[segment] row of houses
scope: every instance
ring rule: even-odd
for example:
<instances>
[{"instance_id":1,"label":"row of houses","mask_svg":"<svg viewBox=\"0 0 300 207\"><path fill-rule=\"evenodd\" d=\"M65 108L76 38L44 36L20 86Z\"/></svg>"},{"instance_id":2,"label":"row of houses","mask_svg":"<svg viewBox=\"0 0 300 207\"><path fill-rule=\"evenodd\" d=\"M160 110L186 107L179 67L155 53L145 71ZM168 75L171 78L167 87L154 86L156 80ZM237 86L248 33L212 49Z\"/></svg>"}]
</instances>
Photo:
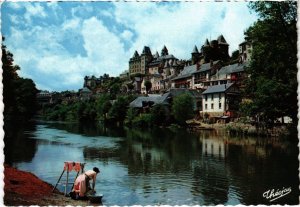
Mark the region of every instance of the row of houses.
<instances>
[{"instance_id":1,"label":"row of houses","mask_svg":"<svg viewBox=\"0 0 300 207\"><path fill-rule=\"evenodd\" d=\"M245 71L245 69L251 58L251 52L252 48L251 43L245 41L239 45L239 57L233 64L229 64L228 57L230 57L226 55L227 47L222 47L218 55L211 55L213 58L208 61L205 55L205 46L209 45L228 45L222 34L216 41L209 43L207 40L205 44L201 49L201 53L199 53L197 47L194 48L191 59L187 61L172 59L167 61L155 68L152 67L152 63L150 63L148 69L143 69L146 73L144 77L140 80L140 92L149 95L145 96L139 97L130 104L130 107L140 108L147 107L157 104L171 104L170 100L175 96L181 93L190 93L194 100L194 108L202 117L206 114L211 117L224 119L237 117L238 106L241 101L240 91L244 86L244 80L248 77ZM145 92L144 81L150 81L152 86L150 90ZM198 58L195 58L195 54L199 54ZM162 49L166 52L166 46Z\"/></svg>"},{"instance_id":2,"label":"row of houses","mask_svg":"<svg viewBox=\"0 0 300 207\"><path fill-rule=\"evenodd\" d=\"M156 104L160 104L171 105L173 98L183 93L188 93L193 97L194 103L194 110L198 112L202 116L207 113L210 117L236 117L237 108L241 100L240 95L240 91L244 87L243 83L247 76L245 72L245 67L248 63L251 57L251 52L252 48L251 43L245 41L239 45L239 57L234 63L230 64L228 52L229 45L226 41L222 34L217 39L210 42L207 39L199 51L197 46L194 47L189 60L179 60L173 55L169 53L166 46L163 47L160 56L157 51L153 56L149 47L145 46L140 56L136 50L133 56L129 61L129 71L126 71L120 75L120 79L123 80L123 86L120 93L126 91L127 84L132 84L135 92L143 95L139 97L130 104L130 107L142 109L146 109ZM58 100L69 101L86 100L98 94L104 93L102 86L105 82L114 79L106 74L97 78L94 76L88 76L84 77L84 85L78 92L61 94L42 91L38 95L38 100L42 103L52 103ZM151 88L147 91L145 82L151 82ZM127 88L127 92L132 89Z\"/></svg>"}]
</instances>

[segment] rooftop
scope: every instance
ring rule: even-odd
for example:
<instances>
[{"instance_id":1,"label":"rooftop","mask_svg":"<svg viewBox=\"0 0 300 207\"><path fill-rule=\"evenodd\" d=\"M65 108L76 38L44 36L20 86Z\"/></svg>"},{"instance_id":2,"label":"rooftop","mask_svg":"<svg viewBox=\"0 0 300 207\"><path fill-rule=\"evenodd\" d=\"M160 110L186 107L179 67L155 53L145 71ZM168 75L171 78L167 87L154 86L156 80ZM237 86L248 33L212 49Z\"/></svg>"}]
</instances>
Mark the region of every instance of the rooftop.
<instances>
[{"instance_id":1,"label":"rooftop","mask_svg":"<svg viewBox=\"0 0 300 207\"><path fill-rule=\"evenodd\" d=\"M206 94L217 93L224 92L230 88L233 84L234 83L228 83L226 84L216 85L208 87L207 90L206 90L201 94Z\"/></svg>"},{"instance_id":2,"label":"rooftop","mask_svg":"<svg viewBox=\"0 0 300 207\"><path fill-rule=\"evenodd\" d=\"M200 69L199 70L194 72L195 73L199 73L207 71L211 69L211 63L208 63L200 65ZM221 61L219 60L215 61L214 60L213 65L215 65Z\"/></svg>"},{"instance_id":3,"label":"rooftop","mask_svg":"<svg viewBox=\"0 0 300 207\"><path fill-rule=\"evenodd\" d=\"M177 77L172 80L176 80L184 78L189 77L194 73L197 71L197 64L196 64L189 66L185 66L184 68Z\"/></svg>"},{"instance_id":4,"label":"rooftop","mask_svg":"<svg viewBox=\"0 0 300 207\"><path fill-rule=\"evenodd\" d=\"M221 68L218 72L219 75L225 74L229 74L238 72L242 72L246 69L243 68L248 64L244 63L243 64L235 63L237 64L228 65Z\"/></svg>"}]
</instances>

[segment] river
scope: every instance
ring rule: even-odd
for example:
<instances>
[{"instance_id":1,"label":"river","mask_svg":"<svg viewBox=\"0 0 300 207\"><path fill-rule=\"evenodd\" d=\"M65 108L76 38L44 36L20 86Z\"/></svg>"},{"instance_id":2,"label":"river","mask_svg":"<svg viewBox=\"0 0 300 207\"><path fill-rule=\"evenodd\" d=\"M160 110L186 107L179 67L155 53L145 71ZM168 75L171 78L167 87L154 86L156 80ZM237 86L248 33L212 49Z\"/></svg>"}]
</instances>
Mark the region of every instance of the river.
<instances>
[{"instance_id":1,"label":"river","mask_svg":"<svg viewBox=\"0 0 300 207\"><path fill-rule=\"evenodd\" d=\"M143 130L120 128L106 128L102 126L84 125L50 122L38 122L20 132L17 130L12 132L10 141L6 141L5 153L6 161L19 169L31 172L54 186L63 169L64 161L78 161L87 163L85 169L90 169L95 166L99 167L101 173L97 176L96 191L104 195L103 200L103 205L215 205L219 204L228 205L285 204L294 205L299 203L298 152L297 143L292 143L284 139L272 138L230 137L224 130L204 131L193 133L182 130L157 129L149 130ZM264 197L263 193L273 188L274 192L290 188L290 193L273 201ZM70 174L70 180L74 179L76 174L73 170ZM59 185L58 189L63 191L64 187Z\"/></svg>"}]
</instances>

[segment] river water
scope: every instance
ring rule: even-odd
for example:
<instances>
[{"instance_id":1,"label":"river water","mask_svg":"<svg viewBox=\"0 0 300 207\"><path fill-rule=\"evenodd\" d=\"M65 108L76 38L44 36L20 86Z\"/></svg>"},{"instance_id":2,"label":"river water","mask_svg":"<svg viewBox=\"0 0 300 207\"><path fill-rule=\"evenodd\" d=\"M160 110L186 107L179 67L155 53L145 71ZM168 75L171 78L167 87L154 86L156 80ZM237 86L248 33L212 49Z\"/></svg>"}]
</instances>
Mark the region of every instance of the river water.
<instances>
[{"instance_id":1,"label":"river water","mask_svg":"<svg viewBox=\"0 0 300 207\"><path fill-rule=\"evenodd\" d=\"M54 186L63 169L64 161L78 161L87 163L85 169L90 169L96 165L102 172L97 176L96 191L104 195L103 200L103 205L215 205L219 204L228 205L242 204L246 205L257 204L288 204L293 205L299 203L298 152L297 144L283 139L239 137L230 137L224 130L214 131L204 131L193 133L182 130L157 129L149 130L144 130L117 128L105 128L101 126L39 122L26 128L24 132L13 131L11 135L13 138L6 142L5 153L6 161L19 169L31 172ZM290 193L271 202L271 201L263 196L265 191L290 189ZM70 174L70 180L74 179L76 174L73 170ZM59 185L57 189L64 191L64 187Z\"/></svg>"}]
</instances>

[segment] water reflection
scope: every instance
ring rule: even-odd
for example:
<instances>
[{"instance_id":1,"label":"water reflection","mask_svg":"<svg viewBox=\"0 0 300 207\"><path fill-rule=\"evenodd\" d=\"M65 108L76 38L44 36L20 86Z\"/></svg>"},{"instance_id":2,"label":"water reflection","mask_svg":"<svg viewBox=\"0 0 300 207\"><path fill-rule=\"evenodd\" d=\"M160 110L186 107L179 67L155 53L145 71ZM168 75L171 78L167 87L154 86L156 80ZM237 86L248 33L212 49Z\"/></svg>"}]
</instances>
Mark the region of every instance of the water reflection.
<instances>
[{"instance_id":1,"label":"water reflection","mask_svg":"<svg viewBox=\"0 0 300 207\"><path fill-rule=\"evenodd\" d=\"M274 188L291 187L293 192L272 204L278 203L297 204L299 192L297 188L299 183L297 171L298 165L298 148L287 141L283 142L279 140L256 138L247 138L229 137L225 131L203 131L197 134L188 133L184 130L155 129L151 131L117 128L110 129L102 126L85 126L74 124L54 123L37 125L25 139L27 143L32 142L32 156L28 159L13 159L16 166L34 173L48 182L55 183L61 171L60 165L67 160L73 160L87 162L87 169L98 165L101 170L100 178L96 191L104 193L103 205L154 205L158 204L179 205L214 205L221 204L228 205L243 204L247 205L254 204L271 204L261 196L266 190ZM10 155L13 157L20 152Z\"/></svg>"},{"instance_id":2,"label":"water reflection","mask_svg":"<svg viewBox=\"0 0 300 207\"><path fill-rule=\"evenodd\" d=\"M31 136L30 132L35 131L37 127L33 124L31 124L24 126L19 125L15 123L14 124L10 124L6 123L4 127L5 134L4 135L4 147L5 163L10 164L20 161L30 162L34 156L36 152L36 140L34 139L29 139Z\"/></svg>"}]
</instances>

